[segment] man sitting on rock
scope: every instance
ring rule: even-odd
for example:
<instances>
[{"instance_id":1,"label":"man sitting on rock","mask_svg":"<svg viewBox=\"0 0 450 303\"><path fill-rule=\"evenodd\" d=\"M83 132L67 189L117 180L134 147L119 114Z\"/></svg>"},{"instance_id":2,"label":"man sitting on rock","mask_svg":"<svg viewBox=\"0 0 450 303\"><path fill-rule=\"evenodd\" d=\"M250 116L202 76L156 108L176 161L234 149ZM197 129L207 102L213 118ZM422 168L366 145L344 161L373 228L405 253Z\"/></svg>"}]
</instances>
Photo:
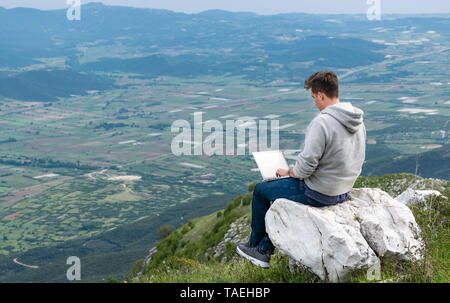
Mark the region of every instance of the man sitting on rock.
<instances>
[{"instance_id":1,"label":"man sitting on rock","mask_svg":"<svg viewBox=\"0 0 450 303\"><path fill-rule=\"evenodd\" d=\"M270 266L270 256L274 250L274 246L266 233L265 222L265 215L274 200L284 198L315 207L329 206L345 201L357 178L360 174L365 157L366 130L363 121L363 111L348 102L339 102L338 78L333 72L321 71L310 76L304 83L307 90L311 89L311 95L320 112L311 122L307 128L303 150L298 156L294 167L288 170L279 168L276 172L277 176L290 176L286 178L257 183L254 188L252 202L252 218L251 225L252 231L248 243L238 243L237 250L238 254L248 259L254 264L266 268Z\"/></svg>"}]
</instances>

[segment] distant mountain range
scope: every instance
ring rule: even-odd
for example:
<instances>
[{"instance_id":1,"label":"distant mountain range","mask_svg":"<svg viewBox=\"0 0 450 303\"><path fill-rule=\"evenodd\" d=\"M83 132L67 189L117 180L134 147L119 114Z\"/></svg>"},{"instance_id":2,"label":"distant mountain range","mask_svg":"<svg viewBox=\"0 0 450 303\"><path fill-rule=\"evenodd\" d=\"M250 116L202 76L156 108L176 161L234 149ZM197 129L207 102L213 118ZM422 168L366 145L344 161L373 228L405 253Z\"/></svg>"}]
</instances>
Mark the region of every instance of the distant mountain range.
<instances>
[{"instance_id":1,"label":"distant mountain range","mask_svg":"<svg viewBox=\"0 0 450 303\"><path fill-rule=\"evenodd\" d=\"M314 69L352 67L381 61L384 57L378 52L384 46L362 39L347 37L341 38L320 34L323 29L333 35L336 25L319 22L324 17L304 14L286 14L271 16L262 16L250 13L237 13L215 10L194 14L177 13L166 10L132 8L90 3L82 6L82 20L69 22L66 17L66 10L55 10L45 11L23 8L8 9L0 8L0 67L14 69L35 64L34 69L46 69L39 72L12 73L0 78L0 96L14 99L43 101L85 92L90 89L101 90L108 87L108 83L92 75L93 72L119 72L140 74L145 77L171 76L188 77L203 75L232 75L243 76L254 81L269 82L281 77L301 81ZM57 57L65 59L65 71L49 69L41 59ZM103 47L103 53L93 58L85 57L84 48ZM314 66L294 66L295 61L315 61ZM358 24L358 17L343 17L352 24ZM278 34L279 29L292 34L288 36ZM299 28L307 29L308 34L300 34ZM68 79L73 79L73 83L67 87ZM118 49L120 54L112 55ZM89 72L80 76L79 72Z\"/></svg>"},{"instance_id":2,"label":"distant mountain range","mask_svg":"<svg viewBox=\"0 0 450 303\"><path fill-rule=\"evenodd\" d=\"M176 13L168 10L135 8L118 6L108 6L98 3L89 3L82 6L82 19L78 21L67 21L66 9L44 11L26 8L7 9L0 7L0 68L15 69L32 64L42 64L42 58L64 58L66 69L75 72L121 72L141 74L146 77L156 77L161 75L187 77L202 75L236 75L264 83L282 78L301 82L314 70L349 68L375 63L384 60L384 56L380 51L386 46L363 39L365 33L377 26L377 22L368 22L363 15L314 15L298 13L271 15L259 15L251 13L237 13L218 10L211 10L195 14ZM52 99L65 95L57 92L63 83L47 83L48 92L43 94L36 87L42 85L37 81L30 82L33 73L4 78L6 82L0 86L0 96L28 100ZM383 20L383 26L392 27L411 24L431 26L438 31L448 25L445 18L404 17ZM86 57L85 48L103 47L103 53ZM394 74L376 76L378 81L389 81ZM76 83L80 90L89 89ZM95 88L101 90L103 83ZM78 76L76 81L84 81ZM402 76L409 75L405 71Z\"/></svg>"}]
</instances>

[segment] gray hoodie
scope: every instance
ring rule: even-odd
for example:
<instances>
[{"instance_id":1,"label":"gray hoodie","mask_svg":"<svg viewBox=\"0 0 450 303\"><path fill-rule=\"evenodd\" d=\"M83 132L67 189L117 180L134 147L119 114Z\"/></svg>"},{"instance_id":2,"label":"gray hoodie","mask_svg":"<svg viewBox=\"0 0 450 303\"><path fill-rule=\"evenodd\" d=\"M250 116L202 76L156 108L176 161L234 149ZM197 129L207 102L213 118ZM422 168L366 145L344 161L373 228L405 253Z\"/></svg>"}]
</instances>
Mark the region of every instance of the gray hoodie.
<instances>
[{"instance_id":1,"label":"gray hoodie","mask_svg":"<svg viewBox=\"0 0 450 303\"><path fill-rule=\"evenodd\" d=\"M313 119L307 128L303 150L298 156L293 171L294 175L304 180L307 186L311 189L329 196L336 196L350 191L361 172L363 163L365 159L365 153L366 131L363 121L363 111L348 102L343 102L327 107L323 110Z\"/></svg>"}]
</instances>

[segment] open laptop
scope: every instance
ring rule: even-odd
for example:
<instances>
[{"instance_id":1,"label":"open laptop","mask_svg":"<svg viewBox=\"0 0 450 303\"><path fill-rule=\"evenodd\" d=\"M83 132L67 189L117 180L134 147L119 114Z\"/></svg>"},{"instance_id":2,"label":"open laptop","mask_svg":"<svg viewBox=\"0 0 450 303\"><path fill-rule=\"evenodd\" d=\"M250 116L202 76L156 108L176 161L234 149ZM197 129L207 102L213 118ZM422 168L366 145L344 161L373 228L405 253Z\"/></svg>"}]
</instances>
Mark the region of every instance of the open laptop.
<instances>
[{"instance_id":1,"label":"open laptop","mask_svg":"<svg viewBox=\"0 0 450 303\"><path fill-rule=\"evenodd\" d=\"M259 170L262 176L264 181L270 181L284 178L288 178L290 176L277 177L276 174L277 169L281 168L285 169L289 169L289 167L282 151L278 150L273 150L275 151L271 151L251 152L257 164Z\"/></svg>"}]
</instances>

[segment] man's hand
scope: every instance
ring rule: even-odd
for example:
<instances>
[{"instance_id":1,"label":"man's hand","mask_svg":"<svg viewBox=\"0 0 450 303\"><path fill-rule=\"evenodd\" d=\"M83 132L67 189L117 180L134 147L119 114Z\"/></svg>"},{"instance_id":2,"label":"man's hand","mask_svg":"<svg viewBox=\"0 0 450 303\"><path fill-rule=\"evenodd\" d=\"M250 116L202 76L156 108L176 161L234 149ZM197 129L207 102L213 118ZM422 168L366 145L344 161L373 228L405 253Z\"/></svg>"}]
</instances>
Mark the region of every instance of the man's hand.
<instances>
[{"instance_id":1,"label":"man's hand","mask_svg":"<svg viewBox=\"0 0 450 303\"><path fill-rule=\"evenodd\" d=\"M276 171L276 176L279 177L288 176L289 174L289 170L280 168Z\"/></svg>"}]
</instances>

